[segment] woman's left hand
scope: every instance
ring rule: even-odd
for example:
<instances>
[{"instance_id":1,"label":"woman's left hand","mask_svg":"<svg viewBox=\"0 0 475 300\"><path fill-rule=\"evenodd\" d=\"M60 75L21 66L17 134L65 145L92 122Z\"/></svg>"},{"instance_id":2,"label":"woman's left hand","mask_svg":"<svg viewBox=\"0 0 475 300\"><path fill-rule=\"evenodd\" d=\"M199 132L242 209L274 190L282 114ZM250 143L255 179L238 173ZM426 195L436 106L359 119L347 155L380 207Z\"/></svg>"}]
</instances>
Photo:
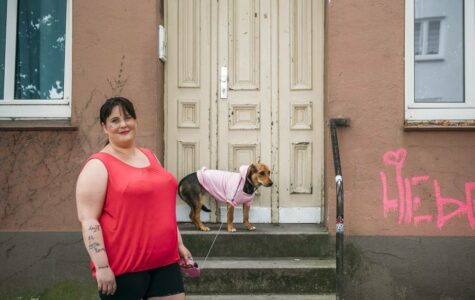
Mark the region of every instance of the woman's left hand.
<instances>
[{"instance_id":1,"label":"woman's left hand","mask_svg":"<svg viewBox=\"0 0 475 300\"><path fill-rule=\"evenodd\" d=\"M186 260L191 259L192 257L191 252L183 245L185 244L179 244L178 248L180 257Z\"/></svg>"}]
</instances>

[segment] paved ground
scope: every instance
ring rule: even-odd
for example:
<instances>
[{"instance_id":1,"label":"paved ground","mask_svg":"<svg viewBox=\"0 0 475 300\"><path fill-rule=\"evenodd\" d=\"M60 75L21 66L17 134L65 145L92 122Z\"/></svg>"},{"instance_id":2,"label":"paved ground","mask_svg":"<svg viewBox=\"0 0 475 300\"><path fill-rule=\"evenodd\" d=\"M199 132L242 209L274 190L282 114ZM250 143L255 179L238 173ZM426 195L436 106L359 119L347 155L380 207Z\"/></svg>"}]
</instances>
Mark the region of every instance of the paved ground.
<instances>
[{"instance_id":1,"label":"paved ground","mask_svg":"<svg viewBox=\"0 0 475 300\"><path fill-rule=\"evenodd\" d=\"M256 300L333 300L337 297L334 295L187 295L186 298L190 300L245 300L249 299Z\"/></svg>"}]
</instances>

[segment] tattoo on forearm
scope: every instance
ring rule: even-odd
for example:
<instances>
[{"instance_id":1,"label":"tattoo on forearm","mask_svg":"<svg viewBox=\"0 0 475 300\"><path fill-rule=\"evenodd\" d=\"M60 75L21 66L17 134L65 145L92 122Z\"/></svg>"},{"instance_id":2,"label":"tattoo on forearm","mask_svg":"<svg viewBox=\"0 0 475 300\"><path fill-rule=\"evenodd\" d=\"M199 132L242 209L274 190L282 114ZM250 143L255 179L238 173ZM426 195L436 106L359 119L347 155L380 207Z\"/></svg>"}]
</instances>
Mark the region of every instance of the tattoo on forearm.
<instances>
[{"instance_id":1,"label":"tattoo on forearm","mask_svg":"<svg viewBox=\"0 0 475 300\"><path fill-rule=\"evenodd\" d=\"M87 248L92 251L92 250L96 253L103 251L105 251L104 247L99 243L94 240L94 236L91 235L87 237L89 244Z\"/></svg>"},{"instance_id":2,"label":"tattoo on forearm","mask_svg":"<svg viewBox=\"0 0 475 300\"><path fill-rule=\"evenodd\" d=\"M99 243L97 242L90 242L88 246L88 249L95 252L96 253L98 253L102 251L105 251L104 247Z\"/></svg>"},{"instance_id":3,"label":"tattoo on forearm","mask_svg":"<svg viewBox=\"0 0 475 300\"><path fill-rule=\"evenodd\" d=\"M98 253L106 250L104 248L99 242L98 243L95 239L94 234L98 232L100 232L100 226L98 223L97 225L93 225L89 226L88 230L90 233L87 238L88 244L88 249L91 251L95 251L93 252Z\"/></svg>"},{"instance_id":4,"label":"tattoo on forearm","mask_svg":"<svg viewBox=\"0 0 475 300\"><path fill-rule=\"evenodd\" d=\"M107 265L104 266L98 266L97 268L98 270L102 269L106 269L110 267Z\"/></svg>"},{"instance_id":5,"label":"tattoo on forearm","mask_svg":"<svg viewBox=\"0 0 475 300\"><path fill-rule=\"evenodd\" d=\"M100 230L100 225L93 225L89 226L88 230L92 232L93 233L99 232Z\"/></svg>"}]
</instances>

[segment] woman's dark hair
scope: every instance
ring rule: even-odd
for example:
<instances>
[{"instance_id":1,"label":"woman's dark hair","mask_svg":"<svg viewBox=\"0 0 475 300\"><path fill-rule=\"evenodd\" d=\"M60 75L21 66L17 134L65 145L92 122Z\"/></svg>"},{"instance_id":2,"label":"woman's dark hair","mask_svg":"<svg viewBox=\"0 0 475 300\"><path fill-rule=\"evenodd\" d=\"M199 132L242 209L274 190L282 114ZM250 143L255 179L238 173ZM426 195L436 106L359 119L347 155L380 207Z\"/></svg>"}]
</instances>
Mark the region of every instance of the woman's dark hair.
<instances>
[{"instance_id":1,"label":"woman's dark hair","mask_svg":"<svg viewBox=\"0 0 475 300\"><path fill-rule=\"evenodd\" d=\"M112 111L115 106L119 106L127 113L133 118L136 119L136 115L134 107L131 101L126 98L122 97L114 97L107 99L100 109L100 114L99 118L101 124L105 124L107 118L111 115Z\"/></svg>"}]
</instances>

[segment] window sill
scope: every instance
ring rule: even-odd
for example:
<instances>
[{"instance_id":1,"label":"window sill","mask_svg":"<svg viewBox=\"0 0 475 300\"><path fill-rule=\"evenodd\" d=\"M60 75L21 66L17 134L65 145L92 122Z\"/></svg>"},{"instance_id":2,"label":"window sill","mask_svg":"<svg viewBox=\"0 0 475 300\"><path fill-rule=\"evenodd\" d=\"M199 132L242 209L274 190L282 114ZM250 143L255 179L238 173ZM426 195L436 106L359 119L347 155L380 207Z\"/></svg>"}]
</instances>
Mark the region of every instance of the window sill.
<instances>
[{"instance_id":1,"label":"window sill","mask_svg":"<svg viewBox=\"0 0 475 300\"><path fill-rule=\"evenodd\" d=\"M468 120L452 121L448 120L426 121L407 121L406 119L404 126L404 131L475 131L475 120Z\"/></svg>"},{"instance_id":2,"label":"window sill","mask_svg":"<svg viewBox=\"0 0 475 300\"><path fill-rule=\"evenodd\" d=\"M0 121L0 131L74 131L78 130L78 126L72 125L70 120L26 120L10 121L4 120L6 121Z\"/></svg>"}]
</instances>

